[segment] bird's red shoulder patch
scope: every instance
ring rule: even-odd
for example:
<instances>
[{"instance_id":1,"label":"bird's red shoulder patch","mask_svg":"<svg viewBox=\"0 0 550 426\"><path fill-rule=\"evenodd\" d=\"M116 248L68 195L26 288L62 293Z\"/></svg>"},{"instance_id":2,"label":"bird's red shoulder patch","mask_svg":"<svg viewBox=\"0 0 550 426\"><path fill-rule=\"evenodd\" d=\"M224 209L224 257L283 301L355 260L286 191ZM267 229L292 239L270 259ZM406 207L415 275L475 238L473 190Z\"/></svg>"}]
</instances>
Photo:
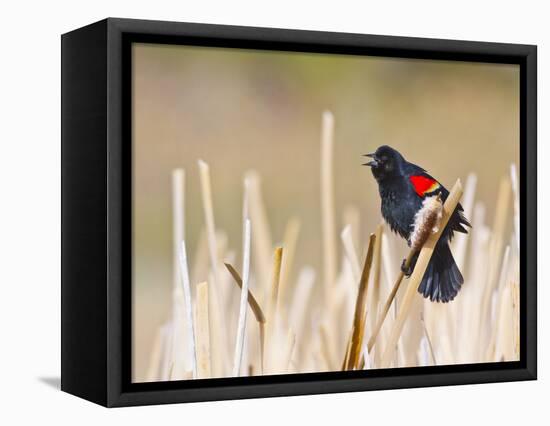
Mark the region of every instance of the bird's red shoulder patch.
<instances>
[{"instance_id":1,"label":"bird's red shoulder patch","mask_svg":"<svg viewBox=\"0 0 550 426\"><path fill-rule=\"evenodd\" d=\"M436 180L425 176L419 175L411 176L409 178L414 188L416 193L421 197L438 189L440 185Z\"/></svg>"}]
</instances>

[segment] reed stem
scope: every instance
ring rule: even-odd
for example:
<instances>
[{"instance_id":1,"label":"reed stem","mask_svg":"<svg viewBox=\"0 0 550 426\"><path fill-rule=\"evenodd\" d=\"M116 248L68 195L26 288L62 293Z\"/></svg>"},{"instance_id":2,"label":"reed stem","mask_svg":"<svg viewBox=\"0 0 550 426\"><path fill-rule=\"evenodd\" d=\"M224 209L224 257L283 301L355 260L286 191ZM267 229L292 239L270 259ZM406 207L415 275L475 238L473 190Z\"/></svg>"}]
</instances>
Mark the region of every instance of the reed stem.
<instances>
[{"instance_id":1,"label":"reed stem","mask_svg":"<svg viewBox=\"0 0 550 426\"><path fill-rule=\"evenodd\" d=\"M356 301L353 325L353 329L347 369L353 369L357 367L360 357L360 353L362 345L362 340L364 333L364 329L366 318L366 307L369 277L373 260L374 246L376 238L374 234L371 234L367 253L359 286L359 289Z\"/></svg>"},{"instance_id":2,"label":"reed stem","mask_svg":"<svg viewBox=\"0 0 550 426\"><path fill-rule=\"evenodd\" d=\"M367 345L369 355L373 347L391 306L399 288L404 277L403 271L400 272L390 293L387 298L385 303L381 311L374 329L369 339ZM405 269L409 267L413 257L416 253L417 250L411 249L408 254L404 264Z\"/></svg>"},{"instance_id":3,"label":"reed stem","mask_svg":"<svg viewBox=\"0 0 550 426\"><path fill-rule=\"evenodd\" d=\"M397 343L408 315L410 309L415 295L418 295L417 291L435 247L450 217L454 211L462 195L463 191L461 181L457 180L450 193L443 207L443 215L437 232L431 234L423 245L419 255L414 269L405 292L398 315L394 324L381 360L381 367L384 368L389 366L393 357Z\"/></svg>"},{"instance_id":4,"label":"reed stem","mask_svg":"<svg viewBox=\"0 0 550 426\"><path fill-rule=\"evenodd\" d=\"M239 376L241 367L243 353L246 324L249 280L250 260L250 243L251 237L250 220L246 219L244 224L245 236L243 254L243 274L238 323L237 332L237 337L235 347L235 351L233 371L233 376Z\"/></svg>"},{"instance_id":5,"label":"reed stem","mask_svg":"<svg viewBox=\"0 0 550 426\"><path fill-rule=\"evenodd\" d=\"M182 283L185 307L188 343L188 347L191 355L193 379L197 377L197 363L195 339L194 331L193 316L191 295L189 274L186 249L185 241L182 239L179 255L180 275Z\"/></svg>"},{"instance_id":6,"label":"reed stem","mask_svg":"<svg viewBox=\"0 0 550 426\"><path fill-rule=\"evenodd\" d=\"M207 378L211 377L210 344L209 310L209 305L208 282L203 282L197 285L197 378Z\"/></svg>"}]
</instances>

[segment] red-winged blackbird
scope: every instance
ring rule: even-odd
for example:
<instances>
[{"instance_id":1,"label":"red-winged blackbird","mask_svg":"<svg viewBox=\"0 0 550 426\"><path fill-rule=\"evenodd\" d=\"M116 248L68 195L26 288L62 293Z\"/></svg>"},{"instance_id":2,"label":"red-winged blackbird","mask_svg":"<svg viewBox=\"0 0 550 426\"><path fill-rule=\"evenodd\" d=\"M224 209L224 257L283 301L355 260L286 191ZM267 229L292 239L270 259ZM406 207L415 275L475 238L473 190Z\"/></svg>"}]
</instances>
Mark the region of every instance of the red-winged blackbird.
<instances>
[{"instance_id":1,"label":"red-winged blackbird","mask_svg":"<svg viewBox=\"0 0 550 426\"><path fill-rule=\"evenodd\" d=\"M372 154L365 154L373 160L363 165L371 167L372 173L378 183L381 200L381 209L382 215L392 230L397 233L410 244L410 237L414 227L416 213L420 210L425 198L439 194L444 202L448 196L450 192L422 168L409 162L396 150L388 146L381 146ZM463 233L467 233L465 226L472 227L464 216L462 207L459 203L448 222L437 244L418 290L425 297L438 302L448 302L454 299L463 284L463 278L453 258L449 245L455 231ZM404 272L408 275L413 271L419 253L413 258L410 268Z\"/></svg>"}]
</instances>

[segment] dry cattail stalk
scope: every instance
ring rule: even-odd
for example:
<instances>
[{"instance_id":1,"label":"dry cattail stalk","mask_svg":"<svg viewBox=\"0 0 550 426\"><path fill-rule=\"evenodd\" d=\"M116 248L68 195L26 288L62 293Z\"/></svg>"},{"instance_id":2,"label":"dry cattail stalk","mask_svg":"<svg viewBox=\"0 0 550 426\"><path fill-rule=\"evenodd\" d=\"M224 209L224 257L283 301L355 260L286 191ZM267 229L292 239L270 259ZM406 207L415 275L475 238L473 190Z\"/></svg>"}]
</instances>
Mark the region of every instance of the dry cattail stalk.
<instances>
[{"instance_id":1,"label":"dry cattail stalk","mask_svg":"<svg viewBox=\"0 0 550 426\"><path fill-rule=\"evenodd\" d=\"M197 378L197 364L195 342L193 319L192 304L191 295L189 274L185 241L182 240L179 255L180 274L183 290L183 294L185 303L185 307L188 343L188 349L191 353L191 365L193 378Z\"/></svg>"},{"instance_id":2,"label":"dry cattail stalk","mask_svg":"<svg viewBox=\"0 0 550 426\"><path fill-rule=\"evenodd\" d=\"M358 293L356 301L353 325L353 331L352 335L348 361L347 365L347 369L352 369L357 368L360 358L360 354L362 343L363 334L366 318L366 308L368 284L373 258L374 246L376 238L374 234L371 234L367 253L360 281Z\"/></svg>"},{"instance_id":3,"label":"dry cattail stalk","mask_svg":"<svg viewBox=\"0 0 550 426\"><path fill-rule=\"evenodd\" d=\"M442 206L440 193L436 196L428 197L424 199L422 207L415 217L415 225L410 239L411 245L417 253L421 248L429 236L437 231L442 214ZM436 325L441 331L442 338L441 341L447 356L442 361L451 362L453 352L450 348L449 341L447 335L452 333L450 325L449 316L454 304L451 307L440 304L435 304L426 299L421 303L414 304L422 317L425 315L428 320L433 317L439 318ZM430 328L422 321L423 327L414 327L414 323L408 322L405 326L410 328L408 335L408 339L421 339L424 334L429 335ZM414 364L414 359L410 359L410 355L408 352L410 364ZM416 315L416 312L411 312L410 315ZM434 315L430 315L433 311Z\"/></svg>"},{"instance_id":4,"label":"dry cattail stalk","mask_svg":"<svg viewBox=\"0 0 550 426\"><path fill-rule=\"evenodd\" d=\"M415 217L415 225L410 239L411 245L411 249L404 263L404 268L408 268L412 260L415 255L425 242L429 236L439 231L439 224L441 220L443 207L439 193L438 196L428 197L424 200L422 208L417 213ZM385 303L382 308L376 324L370 337L367 346L369 354L374 345L393 301L404 277L404 273L401 271Z\"/></svg>"},{"instance_id":5,"label":"dry cattail stalk","mask_svg":"<svg viewBox=\"0 0 550 426\"><path fill-rule=\"evenodd\" d=\"M381 258L381 248L383 229L383 225L379 224L376 228L375 235L376 236L373 253L372 280L370 294L368 302L369 305L367 309L369 316L365 325L364 336L365 341L367 336L371 335L376 325L379 312L382 307L380 301L380 282L382 265ZM379 363L380 354L375 352L374 357L375 363ZM365 358L363 355L359 364L364 366L365 362ZM367 347L367 345L363 343L363 346Z\"/></svg>"},{"instance_id":6,"label":"dry cattail stalk","mask_svg":"<svg viewBox=\"0 0 550 426\"><path fill-rule=\"evenodd\" d=\"M179 254L181 241L184 239L185 226L184 228L185 215L184 199L185 177L184 169L176 169L172 171L172 214L173 222L172 226L173 232L173 281L174 289L180 289L180 281Z\"/></svg>"},{"instance_id":7,"label":"dry cattail stalk","mask_svg":"<svg viewBox=\"0 0 550 426\"><path fill-rule=\"evenodd\" d=\"M437 196L427 197L423 201L421 209L415 215L414 227L410 237L410 246L413 251L419 251L430 235L437 233L439 229L439 225L442 215L442 206L440 194L437 194Z\"/></svg>"},{"instance_id":8,"label":"dry cattail stalk","mask_svg":"<svg viewBox=\"0 0 550 426\"><path fill-rule=\"evenodd\" d=\"M172 340L171 371L169 377L180 376L183 371L191 365L190 354L185 351L181 351L181 348L186 348L186 343L188 331L185 327L186 322L184 318L185 304L182 288L180 284L181 280L178 256L179 256L179 245L184 236L184 224L185 174L183 169L174 169L171 174L172 206L172 217L173 271L172 275L173 281L172 313L173 335Z\"/></svg>"},{"instance_id":9,"label":"dry cattail stalk","mask_svg":"<svg viewBox=\"0 0 550 426\"><path fill-rule=\"evenodd\" d=\"M400 272L392 289L387 298L385 303L380 311L376 324L374 328L367 344L368 352L370 353L374 345L385 320L391 305L394 300L398 290L404 277L403 271ZM404 263L404 268L408 268L413 258L416 253L416 250L410 250L408 255Z\"/></svg>"},{"instance_id":10,"label":"dry cattail stalk","mask_svg":"<svg viewBox=\"0 0 550 426\"><path fill-rule=\"evenodd\" d=\"M197 378L206 378L211 377L210 348L209 309L209 305L208 282L203 282L197 285L197 359Z\"/></svg>"},{"instance_id":11,"label":"dry cattail stalk","mask_svg":"<svg viewBox=\"0 0 550 426\"><path fill-rule=\"evenodd\" d=\"M347 340L346 349L345 353L341 370L344 371L348 369L348 366L350 362L350 357L352 341L353 336L354 332L354 328L353 324L350 333L349 337Z\"/></svg>"},{"instance_id":12,"label":"dry cattail stalk","mask_svg":"<svg viewBox=\"0 0 550 426\"><path fill-rule=\"evenodd\" d=\"M249 288L248 293L248 302L251 309L255 316L256 320L260 323L266 323L266 318L259 304L253 294ZM238 287L242 290L242 280L239 274L232 265L228 263L224 263L224 264L232 276L234 280Z\"/></svg>"},{"instance_id":13,"label":"dry cattail stalk","mask_svg":"<svg viewBox=\"0 0 550 426\"><path fill-rule=\"evenodd\" d=\"M210 265L214 274L214 278L217 279L218 275L217 271L218 267L218 260L217 256L218 252L215 226L210 174L210 172L208 164L202 160L198 161L200 176L201 190L204 214L205 218L209 252L210 256Z\"/></svg>"},{"instance_id":14,"label":"dry cattail stalk","mask_svg":"<svg viewBox=\"0 0 550 426\"><path fill-rule=\"evenodd\" d=\"M250 259L250 250L251 228L250 220L246 219L244 223L244 232L245 236L243 252L243 274L239 313L239 318L237 330L237 337L235 347L235 352L233 370L233 376L239 376L241 367L243 352L247 313L248 291L249 281Z\"/></svg>"},{"instance_id":15,"label":"dry cattail stalk","mask_svg":"<svg viewBox=\"0 0 550 426\"><path fill-rule=\"evenodd\" d=\"M271 289L268 308L268 314L267 319L269 324L274 324L278 309L279 291L280 276L281 272L281 267L283 256L283 251L282 247L276 247L273 257L273 266L271 278Z\"/></svg>"},{"instance_id":16,"label":"dry cattail stalk","mask_svg":"<svg viewBox=\"0 0 550 426\"><path fill-rule=\"evenodd\" d=\"M220 283L223 290L224 303L222 307L226 312L226 318L229 324L236 324L236 321L234 317L237 313L234 308L240 295L240 292L235 292L232 284L233 278L231 274L221 273L220 276ZM230 249L224 256L224 260L222 264L228 263L228 264L232 265L236 263L237 255L236 251ZM234 336L228 336L229 341L234 341ZM229 327L228 333L234 331Z\"/></svg>"},{"instance_id":17,"label":"dry cattail stalk","mask_svg":"<svg viewBox=\"0 0 550 426\"><path fill-rule=\"evenodd\" d=\"M265 339L262 343L261 353L266 356L262 360L262 364L265 368L272 369L273 365L273 352L276 345L274 345L275 335L278 330L276 328L279 320L278 315L278 304L279 288L280 274L283 255L283 249L280 247L276 247L273 257L273 264L271 278L270 294L268 300L267 315L266 334Z\"/></svg>"},{"instance_id":18,"label":"dry cattail stalk","mask_svg":"<svg viewBox=\"0 0 550 426\"><path fill-rule=\"evenodd\" d=\"M208 273L209 259L209 250L206 232L205 228L202 228L199 234L198 242L197 242L194 253L193 258L194 259L193 264L191 271L191 282L198 282L205 281L207 277Z\"/></svg>"},{"instance_id":19,"label":"dry cattail stalk","mask_svg":"<svg viewBox=\"0 0 550 426\"><path fill-rule=\"evenodd\" d=\"M417 295L417 290L427 267L436 244L451 215L454 211L459 201L463 191L460 180L457 180L450 193L443 207L443 215L440 221L437 232L429 235L421 250L414 269L409 281L405 294L401 303L401 307L392 330L381 360L381 367L388 367L394 355L395 348L415 295Z\"/></svg>"},{"instance_id":20,"label":"dry cattail stalk","mask_svg":"<svg viewBox=\"0 0 550 426\"><path fill-rule=\"evenodd\" d=\"M282 263L279 290L279 300L285 303L288 301L289 281L291 274L294 261L296 247L301 225L300 220L296 218L291 218L288 222L286 226L283 238L283 246L285 251L285 255Z\"/></svg>"},{"instance_id":21,"label":"dry cattail stalk","mask_svg":"<svg viewBox=\"0 0 550 426\"><path fill-rule=\"evenodd\" d=\"M214 216L212 191L209 165L203 159L198 161L203 209L205 220L209 252L210 260L210 267L212 274L208 277L210 281L210 311L211 331L213 335L211 349L214 355L212 367L215 375L224 375L227 367L227 363L228 357L222 356L229 348L229 344L227 338L227 333L222 332L223 324L227 324L225 317L225 311L220 308L222 306L219 281L219 272L218 245L216 235Z\"/></svg>"},{"instance_id":22,"label":"dry cattail stalk","mask_svg":"<svg viewBox=\"0 0 550 426\"><path fill-rule=\"evenodd\" d=\"M325 294L325 300L328 301L330 296L330 292L336 280L336 266L337 258L335 228L334 195L333 158L334 132L334 118L331 112L325 111L322 117L321 148L321 207L322 219L324 282Z\"/></svg>"},{"instance_id":23,"label":"dry cattail stalk","mask_svg":"<svg viewBox=\"0 0 550 426\"><path fill-rule=\"evenodd\" d=\"M253 295L249 289L248 294L248 302L250 307L253 312L258 323L259 330L260 346L260 370L263 375L264 367L264 357L265 335L265 326L266 318L259 304L256 299ZM242 280L238 272L234 269L232 265L225 263L226 267L234 279L235 282L242 291Z\"/></svg>"},{"instance_id":24,"label":"dry cattail stalk","mask_svg":"<svg viewBox=\"0 0 550 426\"><path fill-rule=\"evenodd\" d=\"M401 270L396 270L395 265L399 264L399 260L391 246L387 233L383 231L381 241L381 251L384 281L383 292L380 297L380 305L376 325L371 331L368 341L364 342L367 349L366 353L369 354L368 345L370 342L372 350L373 341L379 348L383 348L391 330L391 325L395 319L397 313L398 303L396 295L392 296L393 302L386 306L387 301L392 292L398 274ZM375 363L371 358L371 367L379 365L379 362ZM377 334L376 341L370 338L376 333ZM389 316L387 321L385 321L385 316ZM376 327L380 327L377 331Z\"/></svg>"}]
</instances>

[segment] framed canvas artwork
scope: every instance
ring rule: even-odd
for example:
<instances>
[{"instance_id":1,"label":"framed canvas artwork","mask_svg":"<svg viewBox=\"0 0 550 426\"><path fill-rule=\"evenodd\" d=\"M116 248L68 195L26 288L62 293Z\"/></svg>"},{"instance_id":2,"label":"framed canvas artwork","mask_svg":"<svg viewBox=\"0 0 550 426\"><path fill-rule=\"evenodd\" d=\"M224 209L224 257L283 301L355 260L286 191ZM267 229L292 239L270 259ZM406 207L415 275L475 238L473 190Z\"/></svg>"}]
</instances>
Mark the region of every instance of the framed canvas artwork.
<instances>
[{"instance_id":1,"label":"framed canvas artwork","mask_svg":"<svg viewBox=\"0 0 550 426\"><path fill-rule=\"evenodd\" d=\"M105 406L117 406L536 379L536 46L118 19L111 18L62 35L62 389Z\"/></svg>"}]
</instances>

